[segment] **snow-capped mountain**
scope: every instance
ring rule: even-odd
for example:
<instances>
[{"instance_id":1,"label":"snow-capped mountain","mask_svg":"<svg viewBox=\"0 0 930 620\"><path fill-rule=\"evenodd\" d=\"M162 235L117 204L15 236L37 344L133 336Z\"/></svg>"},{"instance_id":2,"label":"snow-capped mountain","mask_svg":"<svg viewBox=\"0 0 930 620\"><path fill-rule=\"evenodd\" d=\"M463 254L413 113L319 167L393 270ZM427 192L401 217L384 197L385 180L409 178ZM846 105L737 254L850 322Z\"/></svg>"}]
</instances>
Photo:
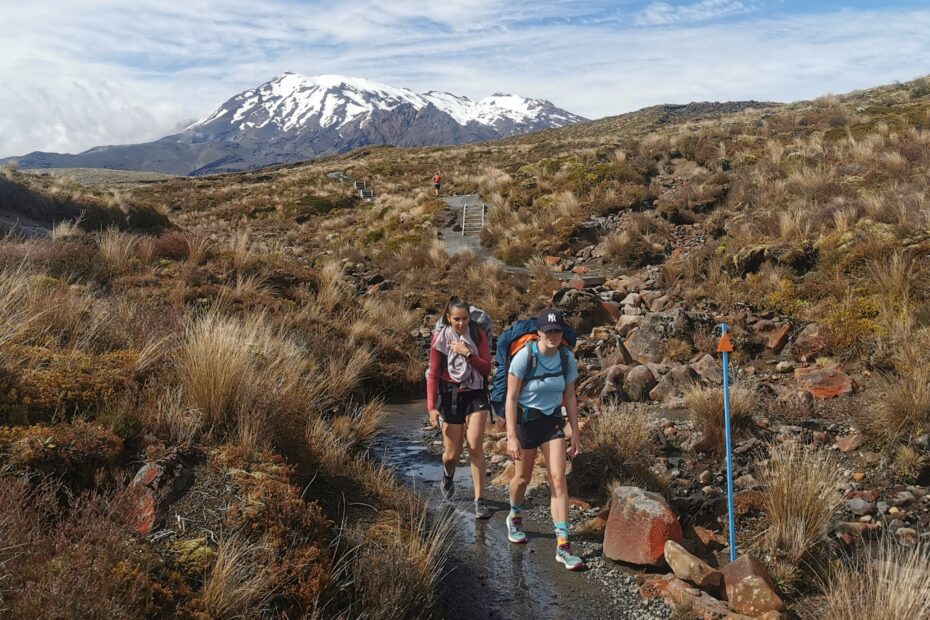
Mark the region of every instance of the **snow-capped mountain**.
<instances>
[{"instance_id":1,"label":"snow-capped mountain","mask_svg":"<svg viewBox=\"0 0 930 620\"><path fill-rule=\"evenodd\" d=\"M272 126L276 131L285 133L345 127L356 121L364 121L377 111L390 111L408 105L420 113L431 105L463 126L473 123L486 127L499 128L502 136L525 132L527 126L559 127L585 120L555 107L549 102L500 93L477 102L449 93L432 91L422 94L365 79L333 75L308 77L292 73L285 73L258 87L233 97L212 114L186 128L185 133L214 135L220 131L243 133Z\"/></svg>"},{"instance_id":2,"label":"snow-capped mountain","mask_svg":"<svg viewBox=\"0 0 930 620\"><path fill-rule=\"evenodd\" d=\"M498 93L476 102L454 94L432 91L422 94L362 78L328 75L311 77L286 72L264 84L234 96L209 115L187 127L182 132L147 144L96 147L78 155L35 153L17 159L19 167L97 167L159 171L180 174L202 174L246 169L276 163L286 163L339 153L370 144L392 144L398 146L446 145L500 138L539 130L564 126L586 120L557 107L548 101Z\"/></svg>"}]
</instances>

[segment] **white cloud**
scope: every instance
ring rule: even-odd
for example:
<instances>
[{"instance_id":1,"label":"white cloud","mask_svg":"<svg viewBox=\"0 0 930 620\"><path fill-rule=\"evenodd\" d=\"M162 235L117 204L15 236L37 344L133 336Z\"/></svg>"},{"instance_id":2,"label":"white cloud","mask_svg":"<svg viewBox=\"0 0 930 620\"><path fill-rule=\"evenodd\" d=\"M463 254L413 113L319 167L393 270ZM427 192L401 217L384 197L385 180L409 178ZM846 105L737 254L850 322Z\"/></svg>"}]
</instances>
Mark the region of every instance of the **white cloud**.
<instances>
[{"instance_id":1,"label":"white cloud","mask_svg":"<svg viewBox=\"0 0 930 620\"><path fill-rule=\"evenodd\" d=\"M754 9L747 3L736 0L703 0L699 2L686 5L674 5L667 2L656 2L649 5L636 16L636 23L640 25L664 25L705 21L717 18L750 12Z\"/></svg>"},{"instance_id":2,"label":"white cloud","mask_svg":"<svg viewBox=\"0 0 930 620\"><path fill-rule=\"evenodd\" d=\"M930 11L846 11L800 17L737 14L757 6L755 1L710 0L674 7L664 2L624 10L575 1L524 3L484 0L431 5L414 1L296 3L292 0L204 0L194 3L157 0L127 4L119 0L35 0L14 9L0 6L0 40L4 41L0 65L0 156L43 150L76 152L96 145L150 140L174 132L181 121L206 115L225 100L284 71L357 75L417 90L445 90L477 99L499 90L544 98L591 119L665 102L738 99L793 100L912 78L930 71Z\"/></svg>"}]
</instances>

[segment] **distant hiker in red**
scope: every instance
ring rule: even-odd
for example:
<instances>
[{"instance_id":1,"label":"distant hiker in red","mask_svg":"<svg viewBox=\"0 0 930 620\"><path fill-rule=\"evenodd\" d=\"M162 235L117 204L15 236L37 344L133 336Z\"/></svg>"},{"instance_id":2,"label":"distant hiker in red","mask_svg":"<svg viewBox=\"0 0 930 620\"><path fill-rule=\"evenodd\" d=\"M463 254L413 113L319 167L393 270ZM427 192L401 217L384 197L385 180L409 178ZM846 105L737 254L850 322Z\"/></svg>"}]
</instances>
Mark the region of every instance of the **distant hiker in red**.
<instances>
[{"instance_id":1,"label":"distant hiker in red","mask_svg":"<svg viewBox=\"0 0 930 620\"><path fill-rule=\"evenodd\" d=\"M432 179L435 195L438 197L440 193L441 179L439 172L437 172Z\"/></svg>"},{"instance_id":2,"label":"distant hiker in red","mask_svg":"<svg viewBox=\"0 0 930 620\"><path fill-rule=\"evenodd\" d=\"M490 406L486 380L491 370L490 344L488 335L471 320L469 304L457 297L452 297L447 304L440 325L431 342L430 361L427 378L427 406L430 422L434 427L440 424L444 443L442 480L440 490L445 500L452 500L454 493L453 475L462 450L463 434L468 446L473 483L475 518L487 519L492 515L483 500L486 466L483 444Z\"/></svg>"}]
</instances>

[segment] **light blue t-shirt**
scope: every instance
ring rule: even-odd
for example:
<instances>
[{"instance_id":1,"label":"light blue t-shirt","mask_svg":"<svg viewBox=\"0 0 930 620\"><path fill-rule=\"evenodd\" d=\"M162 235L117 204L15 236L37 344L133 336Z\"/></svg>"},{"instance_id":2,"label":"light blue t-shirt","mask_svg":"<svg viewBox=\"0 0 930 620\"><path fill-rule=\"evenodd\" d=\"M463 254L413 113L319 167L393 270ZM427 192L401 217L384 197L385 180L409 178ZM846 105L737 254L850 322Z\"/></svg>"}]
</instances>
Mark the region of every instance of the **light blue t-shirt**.
<instances>
[{"instance_id":1,"label":"light blue t-shirt","mask_svg":"<svg viewBox=\"0 0 930 620\"><path fill-rule=\"evenodd\" d=\"M560 408L566 385L566 379L563 375L561 365L561 356L557 350L549 356L543 356L536 350L537 362L533 377L541 377L548 374L554 374L555 376L538 379L532 378L525 383L518 399L519 404L524 407L537 409L547 414L553 413ZM527 371L531 349L537 348L530 344L526 345L513 357L508 372L522 381L523 375ZM576 381L578 377L577 365L573 354L568 351L567 360L569 366L567 376L568 384Z\"/></svg>"}]
</instances>

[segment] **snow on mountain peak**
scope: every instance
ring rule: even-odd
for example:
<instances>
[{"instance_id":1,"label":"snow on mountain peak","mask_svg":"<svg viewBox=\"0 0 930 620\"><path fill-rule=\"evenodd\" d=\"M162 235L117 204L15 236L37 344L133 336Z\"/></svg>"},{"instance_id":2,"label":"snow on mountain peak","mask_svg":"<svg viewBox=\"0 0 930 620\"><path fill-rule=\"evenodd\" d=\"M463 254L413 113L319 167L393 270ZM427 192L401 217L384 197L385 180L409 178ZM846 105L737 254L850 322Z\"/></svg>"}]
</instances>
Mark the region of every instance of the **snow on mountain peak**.
<instances>
[{"instance_id":1,"label":"snow on mountain peak","mask_svg":"<svg viewBox=\"0 0 930 620\"><path fill-rule=\"evenodd\" d=\"M560 126L583 120L556 108L546 101L529 99L505 93L497 93L478 102L446 92L431 91L421 94L364 78L327 74L310 77L291 72L286 72L255 88L243 92L229 100L211 115L191 125L186 131L199 132L208 128L239 132L262 129L270 125L283 132L301 131L305 128L338 128L370 115L376 110L389 111L407 103L419 111L431 104L463 126L472 122L493 127L501 122L530 123L542 120L539 115L544 112L547 126Z\"/></svg>"}]
</instances>

